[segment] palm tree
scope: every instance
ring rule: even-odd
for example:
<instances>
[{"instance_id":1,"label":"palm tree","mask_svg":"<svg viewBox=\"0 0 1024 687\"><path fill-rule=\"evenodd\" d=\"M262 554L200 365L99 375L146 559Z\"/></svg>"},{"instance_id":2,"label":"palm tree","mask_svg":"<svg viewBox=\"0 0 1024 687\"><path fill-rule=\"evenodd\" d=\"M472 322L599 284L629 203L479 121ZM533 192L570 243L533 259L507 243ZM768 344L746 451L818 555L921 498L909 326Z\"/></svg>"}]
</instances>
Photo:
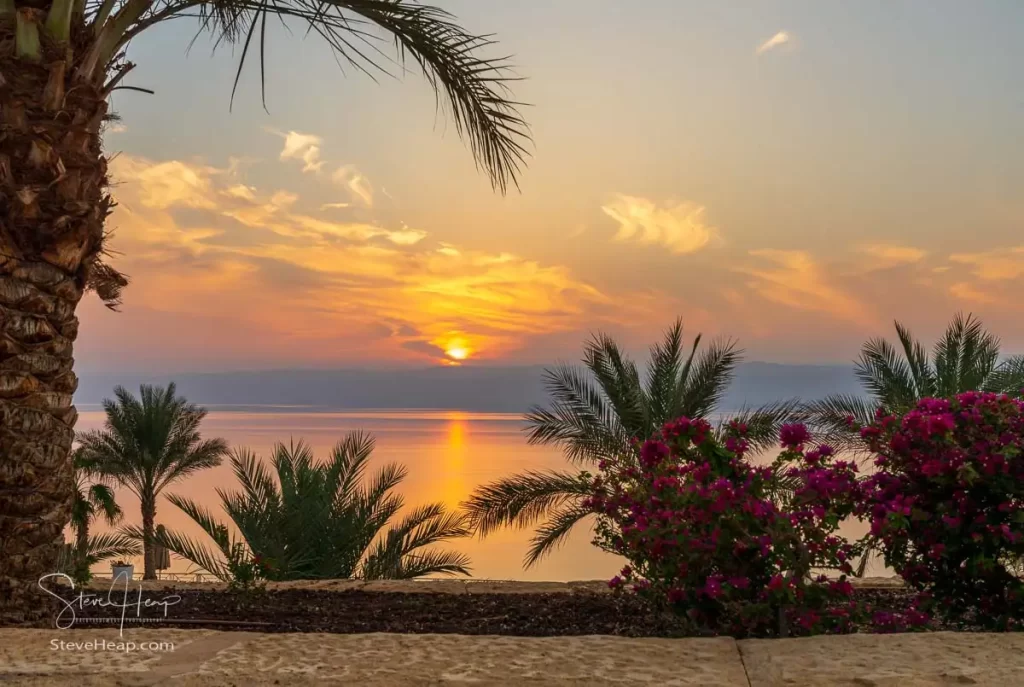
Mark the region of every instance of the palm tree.
<instances>
[{"instance_id":1,"label":"palm tree","mask_svg":"<svg viewBox=\"0 0 1024 687\"><path fill-rule=\"evenodd\" d=\"M643 380L635 363L626 358L612 338L599 334L585 345L584 369L564 365L545 372L545 383L554 403L548 408L534 408L526 415L529 444L558 444L573 464L590 466L634 451L633 441L649 439L668 421L679 417L708 418L715 413L743 355L730 340L715 342L698 354L701 337L698 333L687 353L684 348L681 320L677 320L650 352L650 361ZM581 502L591 494L587 472L529 471L479 487L463 505L480 537L506 526L528 527L546 518L536 531L524 563L529 568L560 543L589 512ZM776 447L779 425L793 417L799 405L794 401L778 402L753 410L742 410L734 417L749 426L751 447L756 451Z\"/></svg>"},{"instance_id":2,"label":"palm tree","mask_svg":"<svg viewBox=\"0 0 1024 687\"><path fill-rule=\"evenodd\" d=\"M134 66L126 57L127 46L158 23L190 17L216 41L241 45L236 85L250 48L258 49L262 64L267 27L274 18L324 39L338 58L369 74L389 72L379 40L393 37L401 71L409 58L450 109L457 131L466 138L478 165L486 170L494 187L503 192L516 180L527 153L528 129L509 93L508 61L482 56L493 41L466 31L446 11L410 0L59 0L0 0L0 110L4 134L0 139L0 325L0 390L0 559L12 563L0 569L0 620L25 620L41 607L35 581L55 564L61 532L69 519L74 479L70 457L77 414L71 403L76 384L71 350L79 327L74 313L85 289L94 289L105 303L115 308L127 279L104 262L105 220L112 208L101 138L111 93L118 89L145 90L122 83Z\"/></svg>"},{"instance_id":3,"label":"palm tree","mask_svg":"<svg viewBox=\"0 0 1024 687\"><path fill-rule=\"evenodd\" d=\"M855 365L856 374L868 393L867 397L839 394L806 404L805 411L807 419L821 434L823 439L837 447L856 452L866 450L858 434L850 429L849 417L861 425L871 423L878 408L890 413L903 413L913 408L920 399L928 397L951 397L966 391L977 390L1020 395L1024 386L1024 355L1013 356L1000 362L1000 340L984 329L981 321L969 314L965 317L958 312L930 354L902 323L895 322L899 348L881 337L866 341Z\"/></svg>"},{"instance_id":4,"label":"palm tree","mask_svg":"<svg viewBox=\"0 0 1024 687\"><path fill-rule=\"evenodd\" d=\"M108 534L90 537L90 525L95 518L101 516L112 526L117 524L124 513L116 502L113 490L104 481L104 476L98 474L93 463L85 458L83 451L80 447L74 454L76 485L71 512L71 526L75 541L70 547L71 558L70 563L71 573L76 582L84 583L90 579L92 565L112 557L125 557L138 555L142 550L133 540L118 534Z\"/></svg>"},{"instance_id":5,"label":"palm tree","mask_svg":"<svg viewBox=\"0 0 1024 687\"><path fill-rule=\"evenodd\" d=\"M239 572L258 566L262 578L273 580L362 578L367 579L409 579L430 574L468 574L468 557L452 551L423 550L445 540L470 534L463 515L447 512L440 503L418 507L384 531L403 506L402 498L392 492L406 476L406 468L390 463L364 482L363 477L375 443L371 436L354 431L337 444L327 462L316 464L311 450L302 442L287 447L278 443L271 458L274 476L257 456L244 449L233 452L230 460L243 491L232 493L217 489L224 509L240 536L235 536L205 508L184 497L172 495L168 499L188 515L214 541L213 549L172 530L164 533L159 543L225 582L239 582ZM139 536L137 528L126 533Z\"/></svg>"},{"instance_id":6,"label":"palm tree","mask_svg":"<svg viewBox=\"0 0 1024 687\"><path fill-rule=\"evenodd\" d=\"M222 439L202 440L199 427L207 412L175 395L176 389L173 383L164 388L142 385L139 400L121 386L114 389L116 400L106 399L103 404L106 415L105 430L83 433L79 438L83 457L95 466L95 470L124 486L140 499L141 508L145 579L156 579L154 551L154 533L157 499L166 486L198 471L219 465L227 451L226 443Z\"/></svg>"}]
</instances>

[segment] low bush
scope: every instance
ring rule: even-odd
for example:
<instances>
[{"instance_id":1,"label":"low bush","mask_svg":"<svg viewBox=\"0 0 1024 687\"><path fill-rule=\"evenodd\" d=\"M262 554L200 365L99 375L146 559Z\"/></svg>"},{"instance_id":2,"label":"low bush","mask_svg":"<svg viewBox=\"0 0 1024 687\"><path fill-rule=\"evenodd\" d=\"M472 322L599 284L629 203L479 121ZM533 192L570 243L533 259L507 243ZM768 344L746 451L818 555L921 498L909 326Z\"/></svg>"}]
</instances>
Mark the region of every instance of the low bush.
<instances>
[{"instance_id":1,"label":"low bush","mask_svg":"<svg viewBox=\"0 0 1024 687\"><path fill-rule=\"evenodd\" d=\"M877 470L863 485L864 499L855 511L870 522L872 535L878 539L887 564L918 592L920 610L994 629L1018 629L1024 620L1024 584L1017 573L1024 551L1024 402L1000 394L967 392L950 399L925 399L902 417L880 414L873 423L859 430L877 456Z\"/></svg>"},{"instance_id":2,"label":"low bush","mask_svg":"<svg viewBox=\"0 0 1024 687\"><path fill-rule=\"evenodd\" d=\"M803 425L787 425L781 432L782 453L772 466L756 467L746 459L745 426L734 422L721 442L706 421L682 418L664 425L659 435L618 460L602 462L592 483L593 495L586 503L599 516L595 544L627 558L628 564L609 584L616 589L630 589L684 615L699 632L767 636L850 631L861 619L862 611L852 599L852 587L846 578L858 549L837 534L840 522L854 511L859 494L856 464L837 460L827 446L806 450L810 437ZM840 574L831 578L819 574L829 569Z\"/></svg>"}]
</instances>

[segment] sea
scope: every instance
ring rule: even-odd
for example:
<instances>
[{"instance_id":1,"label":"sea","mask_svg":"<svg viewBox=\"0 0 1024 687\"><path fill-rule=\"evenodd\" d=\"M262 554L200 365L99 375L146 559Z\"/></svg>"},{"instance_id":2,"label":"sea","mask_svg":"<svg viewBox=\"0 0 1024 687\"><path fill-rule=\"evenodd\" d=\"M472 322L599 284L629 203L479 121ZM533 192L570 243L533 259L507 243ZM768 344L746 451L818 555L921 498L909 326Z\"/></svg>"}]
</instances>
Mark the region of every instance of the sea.
<instances>
[{"instance_id":1,"label":"sea","mask_svg":"<svg viewBox=\"0 0 1024 687\"><path fill-rule=\"evenodd\" d=\"M454 510L479 486L518 472L579 469L567 461L558 447L528 444L522 415L441 410L333 410L298 406L206 406L209 412L201 428L204 438L222 437L232 447L246 447L268 462L275 444L304 441L319 459L326 460L332 448L351 431L361 430L374 436L376 443L368 473L388 463L401 463L409 474L398 489L407 508L437 501ZM470 556L472 577L495 580L558 581L609 579L623 566L624 561L593 546L592 521L582 521L562 545L537 563L527 568L523 563L533 534L531 529L505 529L483 538L464 538L442 545ZM221 509L217 489L232 491L239 487L227 459L220 467L206 470L168 486L158 503L156 522L212 546L201 529L165 497L176 493L194 500L228 522ZM102 428L106 416L98 405L79 405L78 432ZM125 489L117 489L117 498L125 514L123 523L141 524L138 499ZM172 555L170 572L180 576L202 573L193 565ZM842 527L846 536L859 536L865 529L859 522ZM109 574L108 563L95 567L95 574ZM98 533L110 528L99 522L93 527ZM137 573L142 571L142 559L134 561Z\"/></svg>"},{"instance_id":2,"label":"sea","mask_svg":"<svg viewBox=\"0 0 1024 687\"><path fill-rule=\"evenodd\" d=\"M368 473L388 463L401 463L409 474L398 488L407 508L437 501L454 510L475 488L502 477L527 470L572 469L557 447L528 445L522 415L455 411L389 410L336 411L288 406L206 406L209 412L201 428L204 438L223 437L233 447L247 447L268 462L275 444L304 441L318 458L326 460L332 448L348 433L359 429L374 436L376 444ZM530 568L523 566L532 531L510 528L485 537L453 540L443 546L469 555L473 577L500 580L562 581L609 578L623 565L620 559L593 547L590 523L582 523L560 548ZM168 486L157 505L156 522L211 544L201 529L165 497L172 493L186 496L222 515L217 489L233 491L238 484L227 459L221 466L206 470ZM98 405L79 405L78 432L102 428L105 416ZM125 514L124 523L141 524L139 501L126 489L117 489L117 499ZM170 573L193 573L196 567L172 555ZM109 575L108 565L99 565L93 572ZM111 529L97 522L96 532ZM135 561L137 571L141 571L142 559Z\"/></svg>"}]
</instances>

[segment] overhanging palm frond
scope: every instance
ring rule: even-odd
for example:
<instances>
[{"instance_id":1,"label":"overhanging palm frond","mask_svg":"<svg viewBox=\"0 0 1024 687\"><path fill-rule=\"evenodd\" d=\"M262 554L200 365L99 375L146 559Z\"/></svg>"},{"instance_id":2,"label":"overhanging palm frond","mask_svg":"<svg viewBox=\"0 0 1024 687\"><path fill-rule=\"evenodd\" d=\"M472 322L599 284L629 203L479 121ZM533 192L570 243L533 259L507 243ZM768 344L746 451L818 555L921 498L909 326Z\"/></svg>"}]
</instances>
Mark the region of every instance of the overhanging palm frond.
<instances>
[{"instance_id":1,"label":"overhanging palm frond","mask_svg":"<svg viewBox=\"0 0 1024 687\"><path fill-rule=\"evenodd\" d=\"M531 540L531 544L524 562L527 568L533 566L549 553L559 547L577 524L588 516L593 515L591 511L583 507L578 498L557 507L543 524L539 526Z\"/></svg>"},{"instance_id":2,"label":"overhanging palm frond","mask_svg":"<svg viewBox=\"0 0 1024 687\"><path fill-rule=\"evenodd\" d=\"M391 579L412 579L429 575L471 575L470 559L467 555L452 551L426 551L408 555L402 561L401 569L397 570Z\"/></svg>"},{"instance_id":3,"label":"overhanging palm frond","mask_svg":"<svg viewBox=\"0 0 1024 687\"><path fill-rule=\"evenodd\" d=\"M93 565L100 562L114 558L129 558L138 556L143 552L139 541L123 533L116 532L96 535L89 538L87 550L88 565Z\"/></svg>"},{"instance_id":4,"label":"overhanging palm frond","mask_svg":"<svg viewBox=\"0 0 1024 687\"><path fill-rule=\"evenodd\" d=\"M113 14L101 17L105 2L87 17L98 37L79 70L79 76L100 80L109 68L116 72L106 88L113 88L132 66L121 58L126 43L156 24L180 17L199 16L200 30L213 36L216 46L223 42L240 45L240 58L235 79L235 90L250 50L258 47L261 79L265 106L265 63L268 17L298 23L327 43L340 65L346 63L371 76L375 73L400 76L409 61L418 67L437 97L437 104L449 111L459 136L467 140L475 161L487 172L494 187L504 193L509 183L518 185L518 175L528 155L529 130L508 87L516 79L507 58L489 58L482 55L495 44L489 35L475 35L460 27L445 9L404 0L127 0ZM394 39L397 61L387 58L381 49L384 36ZM392 73L387 63L397 65L402 72Z\"/></svg>"},{"instance_id":5,"label":"overhanging palm frond","mask_svg":"<svg viewBox=\"0 0 1024 687\"><path fill-rule=\"evenodd\" d=\"M227 583L233 581L228 564L228 554L231 545L226 543L224 548L219 547L213 548L209 547L184 534L171 530L166 529L154 536L155 543L212 575L217 579ZM143 536L142 529L136 526L127 526L121 529L123 535L141 542ZM228 541L225 533L224 542Z\"/></svg>"},{"instance_id":6,"label":"overhanging palm frond","mask_svg":"<svg viewBox=\"0 0 1024 687\"><path fill-rule=\"evenodd\" d=\"M551 471L528 471L523 473L503 478L477 488L461 506L468 516L473 529L482 537L502 527L529 527L550 511L569 501L585 497L591 493L589 487L579 474Z\"/></svg>"}]
</instances>

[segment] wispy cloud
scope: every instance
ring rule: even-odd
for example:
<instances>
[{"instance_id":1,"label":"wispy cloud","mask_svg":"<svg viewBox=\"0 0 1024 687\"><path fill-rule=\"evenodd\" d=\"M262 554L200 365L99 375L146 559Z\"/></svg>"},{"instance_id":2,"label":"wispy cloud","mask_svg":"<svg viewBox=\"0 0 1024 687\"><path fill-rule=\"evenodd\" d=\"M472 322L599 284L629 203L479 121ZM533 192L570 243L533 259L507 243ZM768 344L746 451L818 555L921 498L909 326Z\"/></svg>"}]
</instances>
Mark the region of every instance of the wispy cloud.
<instances>
[{"instance_id":1,"label":"wispy cloud","mask_svg":"<svg viewBox=\"0 0 1024 687\"><path fill-rule=\"evenodd\" d=\"M354 199L358 199L363 204L368 207L373 207L373 189L368 180L356 169L354 165L342 165L336 170L332 176L332 180L336 183L347 189L352 195Z\"/></svg>"},{"instance_id":2,"label":"wispy cloud","mask_svg":"<svg viewBox=\"0 0 1024 687\"><path fill-rule=\"evenodd\" d=\"M322 168L321 151L322 140L319 136L291 131L284 135L284 146L280 154L280 160L296 159L303 162L303 172L317 172Z\"/></svg>"},{"instance_id":3,"label":"wispy cloud","mask_svg":"<svg viewBox=\"0 0 1024 687\"><path fill-rule=\"evenodd\" d=\"M698 204L686 201L672 204L662 208L649 199L618 194L602 207L603 212L620 224L614 240L619 241L634 240L642 244L660 244L679 254L693 253L705 247L717 234L717 230L704 222L705 208Z\"/></svg>"},{"instance_id":4,"label":"wispy cloud","mask_svg":"<svg viewBox=\"0 0 1024 687\"><path fill-rule=\"evenodd\" d=\"M971 266L973 274L979 279L987 281L1014 280L1024 276L1024 245L981 253L957 254L952 255L948 258L952 262Z\"/></svg>"},{"instance_id":5,"label":"wispy cloud","mask_svg":"<svg viewBox=\"0 0 1024 687\"><path fill-rule=\"evenodd\" d=\"M824 313L833 317L863 325L874 325L875 319L862 302L834 284L829 277L829 273L806 251L766 250L750 251L750 255L768 262L771 266L754 266L738 267L737 271L752 277L747 286L764 299L796 309Z\"/></svg>"},{"instance_id":6,"label":"wispy cloud","mask_svg":"<svg viewBox=\"0 0 1024 687\"><path fill-rule=\"evenodd\" d=\"M343 209L351 207L351 203L345 202L336 202L334 203L325 203L320 206L320 210L335 209Z\"/></svg>"},{"instance_id":7,"label":"wispy cloud","mask_svg":"<svg viewBox=\"0 0 1024 687\"><path fill-rule=\"evenodd\" d=\"M854 250L863 257L857 261L854 273L868 273L873 271L921 264L927 258L928 254L925 250L910 246L882 243L872 243L855 246Z\"/></svg>"},{"instance_id":8,"label":"wispy cloud","mask_svg":"<svg viewBox=\"0 0 1024 687\"><path fill-rule=\"evenodd\" d=\"M791 37L789 33L785 31L779 31L759 45L756 52L759 55L784 45L791 41Z\"/></svg>"},{"instance_id":9,"label":"wispy cloud","mask_svg":"<svg viewBox=\"0 0 1024 687\"><path fill-rule=\"evenodd\" d=\"M949 288L949 293L955 298L959 300L984 304L992 304L998 302L998 299L994 296L981 290L967 282L959 282L952 284Z\"/></svg>"},{"instance_id":10,"label":"wispy cloud","mask_svg":"<svg viewBox=\"0 0 1024 687\"><path fill-rule=\"evenodd\" d=\"M298 195L284 190L265 192L243 183L228 170L177 161L157 163L123 154L110 163L120 207L115 218L118 229L111 246L125 255L117 264L135 279L122 314L128 321L140 306L154 307L183 322L204 318L205 339L228 359L230 350L282 357L299 348L305 360L414 360L429 355L437 359L438 347L453 347L453 331L474 358L493 358L527 346L532 338L552 336L607 322L636 321L640 306L664 319L663 310L644 294L625 293L614 298L575 276L566 266L539 262L506 251L491 252L427 240L427 232L401 225L393 229L369 223L333 221L326 216L298 212ZM164 333L166 339L151 344L173 349L180 342ZM239 339L254 331L262 332L258 344Z\"/></svg>"}]
</instances>

